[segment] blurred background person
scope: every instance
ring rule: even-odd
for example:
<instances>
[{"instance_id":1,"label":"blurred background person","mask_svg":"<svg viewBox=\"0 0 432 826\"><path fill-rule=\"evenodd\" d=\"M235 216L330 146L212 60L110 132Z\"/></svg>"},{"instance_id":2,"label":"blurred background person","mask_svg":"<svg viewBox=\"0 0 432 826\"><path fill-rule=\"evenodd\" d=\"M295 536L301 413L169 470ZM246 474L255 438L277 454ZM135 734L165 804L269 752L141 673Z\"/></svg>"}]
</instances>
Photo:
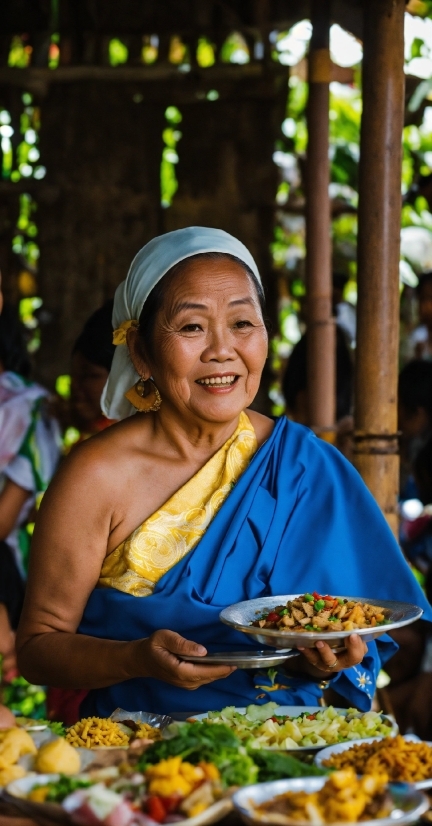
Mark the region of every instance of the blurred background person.
<instances>
[{"instance_id":1,"label":"blurred background person","mask_svg":"<svg viewBox=\"0 0 432 826\"><path fill-rule=\"evenodd\" d=\"M51 415L48 404L49 394L44 388L30 380L30 364L22 328L15 308L5 304L0 317L0 653L3 658L3 678L7 681L16 676L15 635L23 601L30 539L26 524L34 521L35 509L55 472L61 453L61 433L57 422Z\"/></svg>"},{"instance_id":2,"label":"blurred background person","mask_svg":"<svg viewBox=\"0 0 432 826\"><path fill-rule=\"evenodd\" d=\"M419 497L419 492L413 474L413 464L417 456L432 435L432 361L426 361L417 359L408 363L399 374L398 391L398 425L400 433L400 497L402 501Z\"/></svg>"},{"instance_id":3,"label":"blurred background person","mask_svg":"<svg viewBox=\"0 0 432 826\"><path fill-rule=\"evenodd\" d=\"M101 395L110 371L114 352L112 318L113 300L109 300L89 317L73 347L71 363L71 392L69 402L69 416L67 424L80 430L80 438L76 444L102 431L115 422L103 415L100 404ZM47 694L48 719L62 722L68 725L74 724L79 717L79 707L88 692L84 690L49 688Z\"/></svg>"},{"instance_id":4,"label":"blurred background person","mask_svg":"<svg viewBox=\"0 0 432 826\"><path fill-rule=\"evenodd\" d=\"M102 414L100 403L101 395L109 373L115 349L112 339L113 335L112 320L113 302L112 298L92 314L85 324L81 333L74 344L72 352L71 367L70 424L79 430L81 434L80 441L103 430L113 423Z\"/></svg>"},{"instance_id":5,"label":"blurred background person","mask_svg":"<svg viewBox=\"0 0 432 826\"><path fill-rule=\"evenodd\" d=\"M408 351L415 359L421 359L432 360L432 271L428 271L420 276L417 288L419 321L420 325L414 329L409 338L408 347Z\"/></svg>"},{"instance_id":6,"label":"blurred background person","mask_svg":"<svg viewBox=\"0 0 432 826\"><path fill-rule=\"evenodd\" d=\"M417 359L408 363L400 372L398 391L398 423L400 432L401 482L400 494L401 506L400 544L408 560L417 570L417 575L422 576L428 600L432 600L432 488L432 362ZM399 645L399 650L385 668L392 681L386 691L402 733L413 730L424 739L432 739L432 705L425 702L425 698L432 696L432 636L425 623L416 623L412 626L399 629L391 635Z\"/></svg>"},{"instance_id":7,"label":"blurred background person","mask_svg":"<svg viewBox=\"0 0 432 826\"><path fill-rule=\"evenodd\" d=\"M347 458L351 460L353 423L352 412L353 388L353 365L351 353L343 330L336 325L336 424L337 428L336 445ZM282 381L282 389L287 407L287 416L300 424L308 424L307 362L307 331L293 349Z\"/></svg>"},{"instance_id":8,"label":"blurred background person","mask_svg":"<svg viewBox=\"0 0 432 826\"><path fill-rule=\"evenodd\" d=\"M401 507L400 541L403 551L408 559L424 576L432 591L432 438L430 438L417 455L413 462L412 471L413 478L419 498L406 501Z\"/></svg>"}]
</instances>

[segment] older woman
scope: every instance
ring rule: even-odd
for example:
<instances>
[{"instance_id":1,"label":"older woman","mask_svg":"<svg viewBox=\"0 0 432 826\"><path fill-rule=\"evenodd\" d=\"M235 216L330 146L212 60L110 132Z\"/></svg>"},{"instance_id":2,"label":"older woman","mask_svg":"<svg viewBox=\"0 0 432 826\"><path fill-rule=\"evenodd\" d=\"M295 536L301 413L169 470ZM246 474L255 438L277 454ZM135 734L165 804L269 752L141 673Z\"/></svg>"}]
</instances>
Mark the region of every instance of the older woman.
<instances>
[{"instance_id":1,"label":"older woman","mask_svg":"<svg viewBox=\"0 0 432 826\"><path fill-rule=\"evenodd\" d=\"M337 452L306 429L283 418L276 422L249 409L258 388L268 348L260 277L252 256L240 242L221 230L193 227L155 238L138 253L115 297L113 317L117 350L102 400L106 416L125 420L79 447L63 466L43 502L34 540L29 588L19 637L20 667L29 680L59 686L91 689L82 712L107 715L117 706L163 712L214 708L253 701L272 685L266 674L182 661L182 656L255 645L217 621L221 608L243 599L309 590L412 601L429 609L379 510L354 469ZM394 652L390 639L367 646L353 633L344 652L336 655L323 641L290 662L290 670L277 675L273 699L294 703L317 703L321 680L333 677L336 690L363 709L369 708L380 663Z\"/></svg>"}]
</instances>

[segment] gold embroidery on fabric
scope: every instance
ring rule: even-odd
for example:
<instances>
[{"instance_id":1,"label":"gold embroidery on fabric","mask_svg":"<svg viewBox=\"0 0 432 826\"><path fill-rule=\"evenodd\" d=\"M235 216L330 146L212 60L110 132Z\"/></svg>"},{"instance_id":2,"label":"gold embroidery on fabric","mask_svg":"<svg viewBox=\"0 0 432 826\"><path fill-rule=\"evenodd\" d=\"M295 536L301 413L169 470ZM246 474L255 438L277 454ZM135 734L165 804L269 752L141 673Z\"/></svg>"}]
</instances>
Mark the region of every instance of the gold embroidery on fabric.
<instances>
[{"instance_id":1,"label":"gold embroidery on fabric","mask_svg":"<svg viewBox=\"0 0 432 826\"><path fill-rule=\"evenodd\" d=\"M102 567L99 584L117 589L134 596L150 596L158 580L196 546L237 481L248 465L257 448L256 435L248 416L242 412L235 432L211 459L157 511L147 519L122 543L106 557Z\"/></svg>"}]
</instances>

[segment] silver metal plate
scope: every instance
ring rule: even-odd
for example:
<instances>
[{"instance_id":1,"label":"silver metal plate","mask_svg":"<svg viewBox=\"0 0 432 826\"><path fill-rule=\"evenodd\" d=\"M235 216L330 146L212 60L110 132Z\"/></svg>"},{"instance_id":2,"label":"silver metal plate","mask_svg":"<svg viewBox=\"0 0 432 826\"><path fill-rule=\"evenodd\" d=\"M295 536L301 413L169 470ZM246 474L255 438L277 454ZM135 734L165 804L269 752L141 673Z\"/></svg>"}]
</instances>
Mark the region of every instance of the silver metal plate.
<instances>
[{"instance_id":1,"label":"silver metal plate","mask_svg":"<svg viewBox=\"0 0 432 826\"><path fill-rule=\"evenodd\" d=\"M264 650L254 650L250 650L210 653L205 656L192 656L184 655L178 658L188 662L204 665L234 665L239 669L256 669L273 667L281 664L293 657L298 656L300 652L288 649L271 652Z\"/></svg>"},{"instance_id":2,"label":"silver metal plate","mask_svg":"<svg viewBox=\"0 0 432 826\"><path fill-rule=\"evenodd\" d=\"M354 633L362 636L365 642L372 640L394 629L410 624L421 618L423 611L420 607L407 603L369 598L357 596L339 596L337 597L383 607L389 612L387 616L388 624L374 628L357 629L353 631L323 632L312 632L306 631L301 633L285 630L260 629L250 625L262 612L297 598L301 594L291 594L287 595L278 595L240 602L229 606L222 611L219 616L220 620L227 625L250 636L259 643L279 649L289 646L293 648L298 646L305 647L314 647L317 641L324 640L332 649L343 645L344 639Z\"/></svg>"},{"instance_id":3,"label":"silver metal plate","mask_svg":"<svg viewBox=\"0 0 432 826\"><path fill-rule=\"evenodd\" d=\"M259 805L279 795L290 791L311 793L320 790L328 778L306 777L304 778L290 779L269 782L248 786L237 791L233 797L234 808L247 824L262 824L270 822L265 815L259 815L252 804ZM362 826L390 826L394 826L395 822L404 826L415 822L429 809L429 802L426 796L420 791L407 784L389 784L389 791L395 808L388 817L377 820L361 821ZM296 826L303 826L302 821L296 821ZM294 823L286 817L286 824ZM283 822L282 818L279 822Z\"/></svg>"}]
</instances>

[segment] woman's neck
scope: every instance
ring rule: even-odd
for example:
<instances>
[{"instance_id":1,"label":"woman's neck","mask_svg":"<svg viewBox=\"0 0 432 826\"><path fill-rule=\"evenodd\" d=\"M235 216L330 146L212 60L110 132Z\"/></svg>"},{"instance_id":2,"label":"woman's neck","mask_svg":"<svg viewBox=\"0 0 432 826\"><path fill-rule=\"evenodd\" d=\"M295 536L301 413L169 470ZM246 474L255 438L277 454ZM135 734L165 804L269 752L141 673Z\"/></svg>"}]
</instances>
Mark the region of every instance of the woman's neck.
<instances>
[{"instance_id":1,"label":"woman's neck","mask_svg":"<svg viewBox=\"0 0 432 826\"><path fill-rule=\"evenodd\" d=\"M201 456L205 458L215 453L233 434L238 426L240 413L233 419L227 422L210 422L193 417L182 418L168 409L162 411L162 409L154 414L152 423L154 438L165 442L173 452L181 458L190 458L191 448L196 457Z\"/></svg>"}]
</instances>

